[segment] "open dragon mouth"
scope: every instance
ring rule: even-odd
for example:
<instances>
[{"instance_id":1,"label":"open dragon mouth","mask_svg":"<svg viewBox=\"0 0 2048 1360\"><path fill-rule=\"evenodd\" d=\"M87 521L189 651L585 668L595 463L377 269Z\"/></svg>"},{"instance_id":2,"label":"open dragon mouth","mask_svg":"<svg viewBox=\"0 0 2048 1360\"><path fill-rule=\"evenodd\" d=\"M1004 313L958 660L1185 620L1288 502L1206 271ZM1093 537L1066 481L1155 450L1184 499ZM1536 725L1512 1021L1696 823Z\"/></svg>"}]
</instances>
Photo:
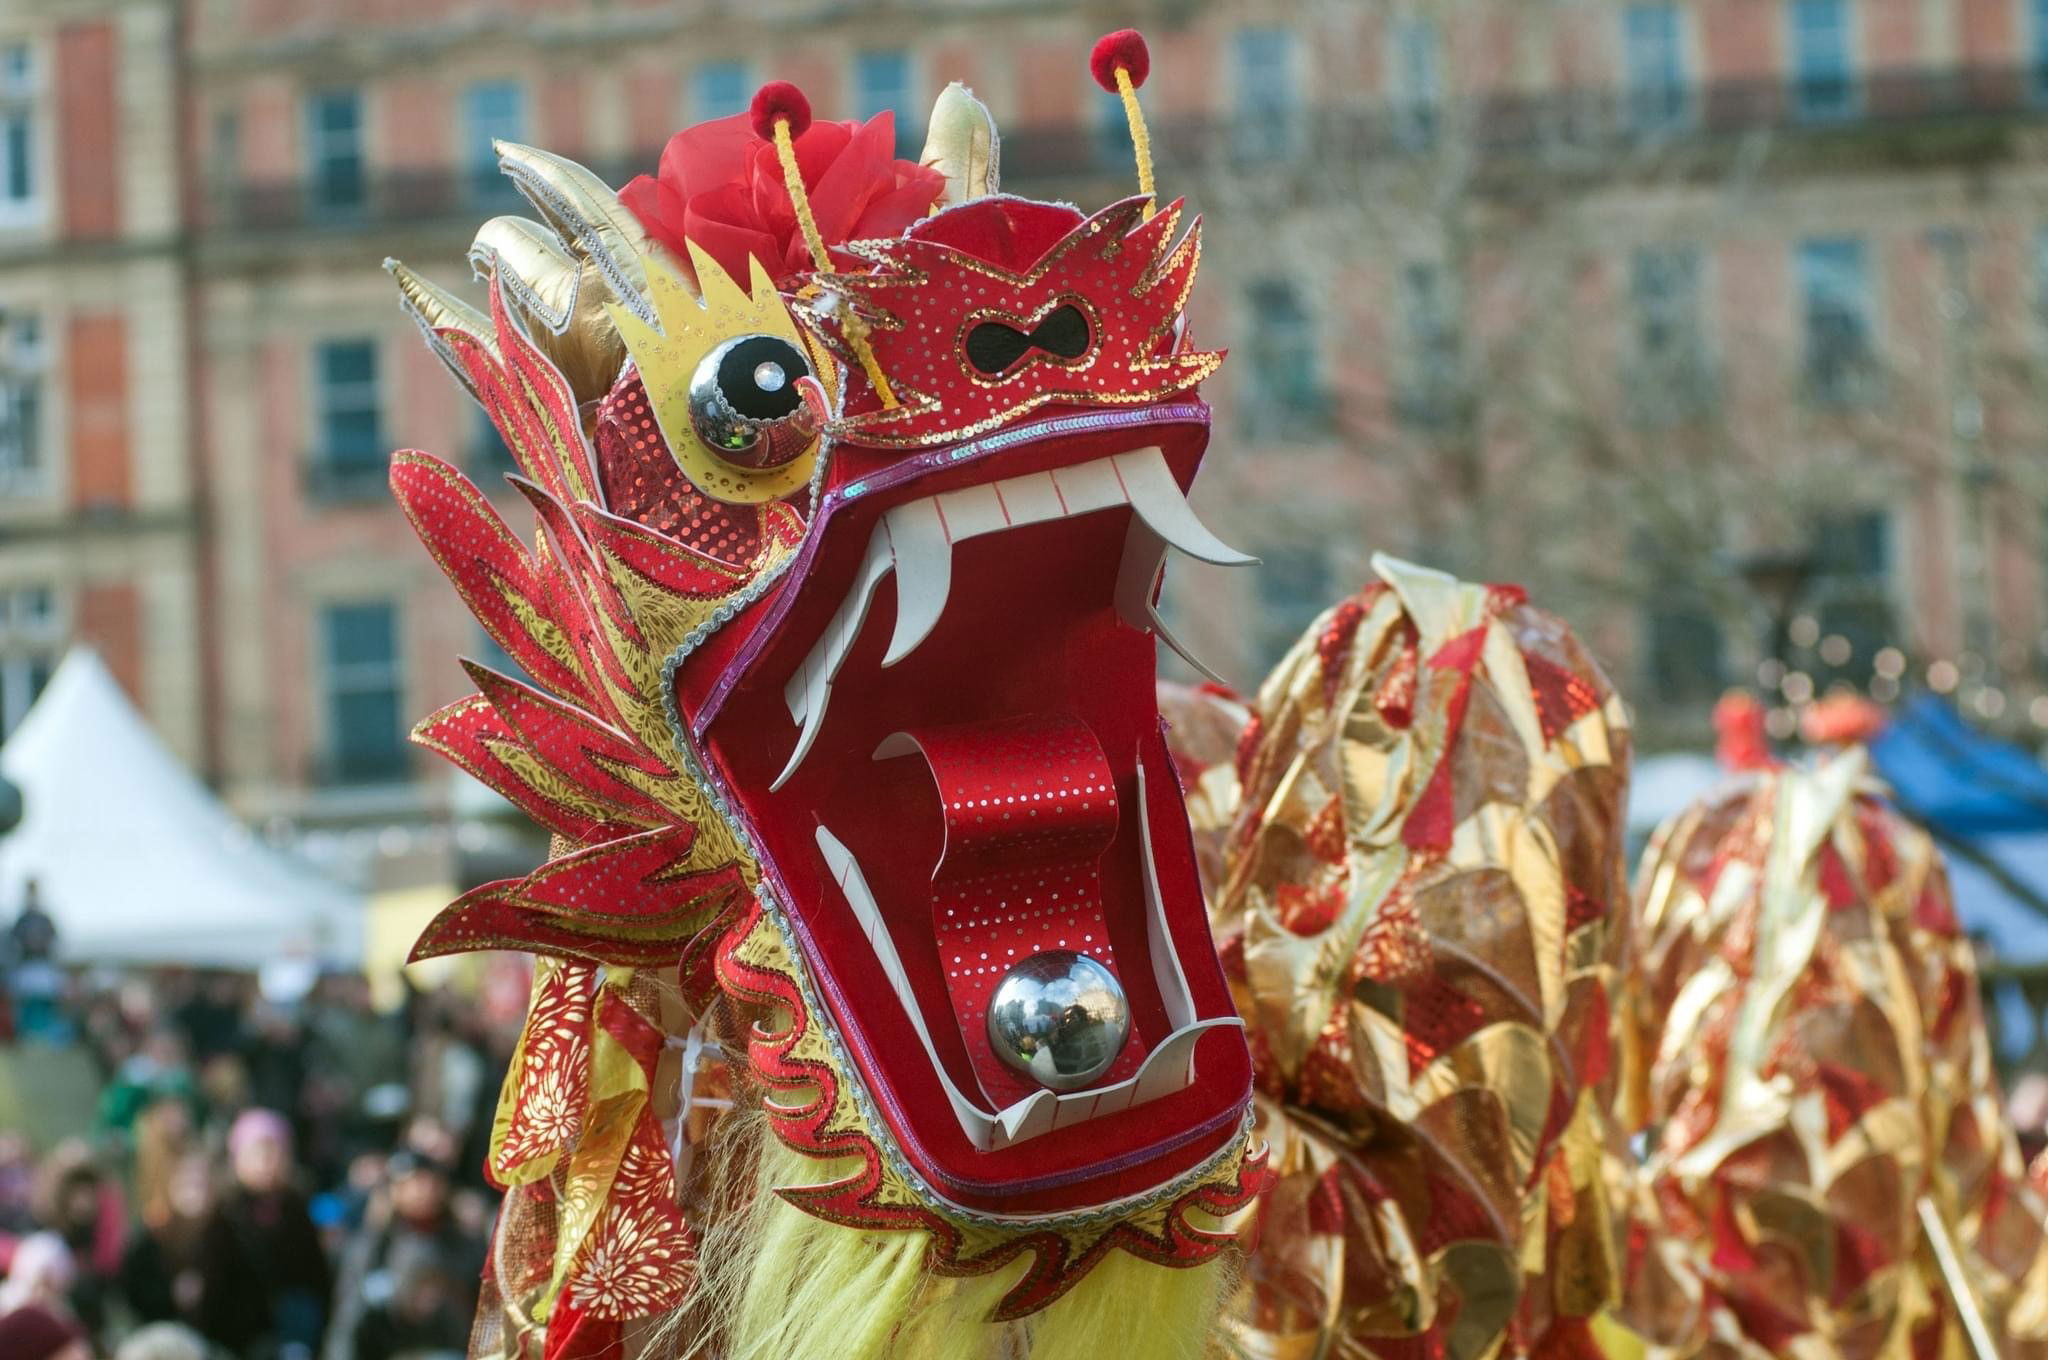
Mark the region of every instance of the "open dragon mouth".
<instances>
[{"instance_id":1,"label":"open dragon mouth","mask_svg":"<svg viewBox=\"0 0 2048 1360\"><path fill-rule=\"evenodd\" d=\"M1197 1158L1234 1130L1250 1072L1241 1038L1204 1038L1240 1024L1214 958L1179 785L1163 739L1155 692L1156 589L1170 552L1221 564L1249 562L1200 524L1182 491L1200 456L1206 420L1152 425L1120 416L1090 429L941 460L849 498L828 494L787 610L763 623L764 648L735 664L749 675L712 719L709 736L753 825L771 883L780 878L795 935L847 1047L910 1156L945 1185L1046 1192L1164 1157ZM1021 993L1050 1027L1023 1033L989 1014ZM1059 1031L1079 1028L1076 1066L1058 1046Z\"/></svg>"}]
</instances>

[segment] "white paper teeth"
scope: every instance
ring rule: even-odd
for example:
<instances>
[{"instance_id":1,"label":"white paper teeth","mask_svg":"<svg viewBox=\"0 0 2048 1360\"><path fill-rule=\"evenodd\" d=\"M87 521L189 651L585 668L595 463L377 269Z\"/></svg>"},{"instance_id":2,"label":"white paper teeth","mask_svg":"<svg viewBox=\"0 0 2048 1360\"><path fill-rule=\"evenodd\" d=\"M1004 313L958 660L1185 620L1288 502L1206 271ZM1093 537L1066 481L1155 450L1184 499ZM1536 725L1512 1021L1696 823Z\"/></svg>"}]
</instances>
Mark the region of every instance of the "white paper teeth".
<instances>
[{"instance_id":1,"label":"white paper teeth","mask_svg":"<svg viewBox=\"0 0 2048 1360\"><path fill-rule=\"evenodd\" d=\"M1257 559L1227 545L1203 524L1193 511L1159 448L1150 448L1114 456L1111 460L1135 513L1167 543L1200 560L1227 566L1256 564Z\"/></svg>"},{"instance_id":2,"label":"white paper teeth","mask_svg":"<svg viewBox=\"0 0 2048 1360\"><path fill-rule=\"evenodd\" d=\"M877 527L850 592L786 686L785 699L793 720L800 728L797 744L784 769L770 785L771 792L779 789L801 765L822 729L832 682L858 636L877 587L893 566L885 524Z\"/></svg>"},{"instance_id":3,"label":"white paper teeth","mask_svg":"<svg viewBox=\"0 0 2048 1360\"><path fill-rule=\"evenodd\" d=\"M871 536L858 576L845 599L785 688L785 697L799 732L796 748L770 790L779 789L802 764L822 728L833 680L856 642L877 587L893 571L896 580L897 616L882 666L893 666L914 652L941 620L950 595L953 544L983 535L1129 504L1134 513L1116 588L1118 614L1134 629L1152 632L1200 673L1221 680L1171 635L1152 603L1168 546L1218 565L1242 565L1257 561L1222 542L1193 514L1160 448L1148 447L1070 467L970 486L909 502L887 511Z\"/></svg>"},{"instance_id":4,"label":"white paper teeth","mask_svg":"<svg viewBox=\"0 0 2048 1360\"><path fill-rule=\"evenodd\" d=\"M1128 530L1115 593L1115 604L1120 618L1129 626L1141 632L1149 631L1194 669L1220 685L1228 685L1218 673L1185 647L1169 628L1155 606L1155 598L1168 547L1146 521L1134 515Z\"/></svg>"},{"instance_id":5,"label":"white paper teeth","mask_svg":"<svg viewBox=\"0 0 2048 1360\"><path fill-rule=\"evenodd\" d=\"M918 647L941 617L950 592L952 549L937 500L926 498L892 509L885 517L896 565L897 619L883 667L891 667Z\"/></svg>"},{"instance_id":6,"label":"white paper teeth","mask_svg":"<svg viewBox=\"0 0 2048 1360\"><path fill-rule=\"evenodd\" d=\"M953 1082L939 1062L920 1008L916 1002L891 935L853 854L821 824L816 830L816 840L828 868L839 885L876 954L883 971L923 1043L964 1130L973 1138L979 1128L985 1137L976 1138L977 1145L985 1149L991 1145L985 1138L991 1121Z\"/></svg>"},{"instance_id":7,"label":"white paper teeth","mask_svg":"<svg viewBox=\"0 0 2048 1360\"><path fill-rule=\"evenodd\" d=\"M1137 774L1150 963L1173 1029L1131 1078L1099 1089L1062 1094L1039 1090L992 1114L955 1084L941 1063L890 932L854 855L821 824L815 838L827 866L872 946L881 969L912 1024L964 1133L980 1150L998 1150L1058 1128L1065 1128L1178 1092L1194 1081L1194 1051L1202 1034L1216 1028L1241 1027L1244 1021L1235 1016L1196 1021L1194 1003L1171 940L1153 856L1145 794L1146 775L1141 761ZM885 758L887 743L875 758Z\"/></svg>"}]
</instances>

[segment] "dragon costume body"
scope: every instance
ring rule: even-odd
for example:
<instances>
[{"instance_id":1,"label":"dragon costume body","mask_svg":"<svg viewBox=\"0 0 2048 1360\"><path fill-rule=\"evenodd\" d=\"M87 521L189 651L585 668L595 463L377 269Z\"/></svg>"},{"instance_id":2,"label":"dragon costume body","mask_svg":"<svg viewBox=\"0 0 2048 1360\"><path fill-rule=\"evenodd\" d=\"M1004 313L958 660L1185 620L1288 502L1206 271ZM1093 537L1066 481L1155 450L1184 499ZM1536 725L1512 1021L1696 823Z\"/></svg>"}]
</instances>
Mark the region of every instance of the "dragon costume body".
<instances>
[{"instance_id":1,"label":"dragon costume body","mask_svg":"<svg viewBox=\"0 0 2048 1360\"><path fill-rule=\"evenodd\" d=\"M415 734L553 834L534 873L470 891L433 921L415 956L514 948L537 956L530 1016L506 1077L487 1170L505 1192L472 1349L477 1356L908 1357L1484 1356L1698 1350L1755 1322L1721 1283L1712 1212L1678 1213L1698 1182L1628 1149L1652 994L1638 942L1667 927L1628 908L1620 843L1629 736L1623 706L1572 634L1509 587L1477 587L1399 563L1320 619L1254 698L1156 685L1160 582L1172 555L1244 565L1186 503L1211 426L1197 387L1222 363L1187 328L1201 230L1155 193L1138 97L1149 58L1128 31L1098 45L1091 69L1131 114L1141 194L1093 213L1001 193L995 124L962 87L941 95L919 163L896 160L893 122L818 123L792 86L765 86L749 113L679 132L658 168L615 193L583 168L533 148L501 145L501 163L536 212L486 223L472 248L486 309L390 265L428 344L504 434L537 529L524 537L454 468L421 452L395 456L392 487L434 559L521 674L466 663L478 693L426 719ZM1951 1058L1925 1070L1975 1083L1973 1180L1938 1206L1948 1224L1994 1182L2005 1245L1984 1260L2015 1282L2039 1217L1986 1108L1983 1064ZM1720 1193L1745 1231L1761 1202L1754 1177ZM1982 1038L1974 1009L1942 1031L1955 1054ZM2016 1283L1977 1310L2003 1324ZM1890 1116L1924 1134L1926 1101Z\"/></svg>"}]
</instances>

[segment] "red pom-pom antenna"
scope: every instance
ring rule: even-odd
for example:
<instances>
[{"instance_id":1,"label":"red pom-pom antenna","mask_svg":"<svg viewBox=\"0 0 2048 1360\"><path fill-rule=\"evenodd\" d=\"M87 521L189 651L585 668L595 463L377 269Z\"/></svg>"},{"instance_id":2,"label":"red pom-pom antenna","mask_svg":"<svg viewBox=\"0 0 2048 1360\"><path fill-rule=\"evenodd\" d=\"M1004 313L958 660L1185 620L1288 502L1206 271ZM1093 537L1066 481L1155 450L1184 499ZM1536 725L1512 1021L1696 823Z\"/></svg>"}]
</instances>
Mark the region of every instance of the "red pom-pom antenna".
<instances>
[{"instance_id":1,"label":"red pom-pom antenna","mask_svg":"<svg viewBox=\"0 0 2048 1360\"><path fill-rule=\"evenodd\" d=\"M1134 29L1124 29L1104 35L1095 45L1090 55L1090 73L1102 89L1120 97L1130 127L1141 192L1150 203L1157 203L1149 137L1136 92L1149 75L1150 63L1149 51L1142 35Z\"/></svg>"},{"instance_id":2,"label":"red pom-pom antenna","mask_svg":"<svg viewBox=\"0 0 2048 1360\"><path fill-rule=\"evenodd\" d=\"M1090 71L1094 79L1107 93L1118 94L1120 90L1116 75L1120 68L1127 74L1133 87L1141 87L1149 75L1150 63L1149 51L1145 39L1135 29L1124 29L1107 34L1096 42L1090 57Z\"/></svg>"},{"instance_id":3,"label":"red pom-pom antenna","mask_svg":"<svg viewBox=\"0 0 2048 1360\"><path fill-rule=\"evenodd\" d=\"M807 98L797 86L787 81L772 81L763 85L754 96L750 106L751 127L765 141L774 142L776 123L787 121L791 139L799 138L810 125L812 118L811 108Z\"/></svg>"}]
</instances>

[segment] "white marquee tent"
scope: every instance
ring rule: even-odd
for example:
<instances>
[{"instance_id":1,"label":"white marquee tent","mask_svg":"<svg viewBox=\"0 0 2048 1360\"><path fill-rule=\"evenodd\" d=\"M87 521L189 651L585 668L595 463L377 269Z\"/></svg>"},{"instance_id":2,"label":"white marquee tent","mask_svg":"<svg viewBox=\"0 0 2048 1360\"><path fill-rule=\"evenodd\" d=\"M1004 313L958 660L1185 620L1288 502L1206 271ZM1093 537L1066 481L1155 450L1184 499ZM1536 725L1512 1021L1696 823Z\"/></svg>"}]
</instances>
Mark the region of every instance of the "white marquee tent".
<instances>
[{"instance_id":1,"label":"white marquee tent","mask_svg":"<svg viewBox=\"0 0 2048 1360\"><path fill-rule=\"evenodd\" d=\"M290 960L355 964L362 958L365 909L362 900L255 838L164 746L92 651L75 648L0 753L0 770L22 790L26 815L17 830L0 838L0 921L11 920L29 878L37 881L41 903L57 922L60 956L76 963L182 964L253 969Z\"/></svg>"}]
</instances>

